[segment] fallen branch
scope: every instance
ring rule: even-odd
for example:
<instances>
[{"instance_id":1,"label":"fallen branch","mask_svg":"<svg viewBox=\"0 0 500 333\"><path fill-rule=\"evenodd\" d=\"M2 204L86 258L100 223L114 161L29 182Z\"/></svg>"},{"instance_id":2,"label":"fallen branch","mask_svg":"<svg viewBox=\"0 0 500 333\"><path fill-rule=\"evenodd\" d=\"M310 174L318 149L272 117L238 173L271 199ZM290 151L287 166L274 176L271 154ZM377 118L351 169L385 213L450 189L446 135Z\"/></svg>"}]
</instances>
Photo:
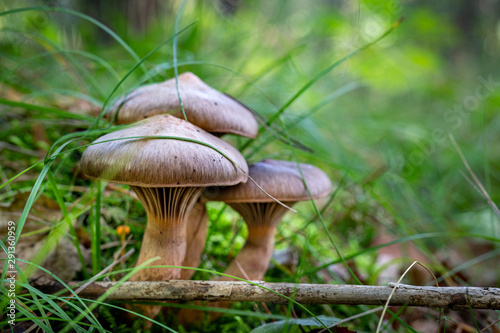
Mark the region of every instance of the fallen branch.
<instances>
[{"instance_id":1,"label":"fallen branch","mask_svg":"<svg viewBox=\"0 0 500 333\"><path fill-rule=\"evenodd\" d=\"M133 300L180 301L205 300L209 301L262 302L284 304L289 302L279 293L289 297L302 304L333 304L356 305L383 305L387 300L394 286L371 286L349 285L272 283L252 281L258 285L237 281L197 281L172 280L168 281L154 281L126 282L108 296L108 300L129 301ZM394 306L402 305L463 310L470 308L500 310L500 288L460 287L440 287L399 285L392 297L389 305ZM79 296L96 299L113 286L116 282L93 282L79 292ZM54 293L65 289L57 281L45 277L32 281L33 286L47 293ZM69 282L68 285L73 286L81 284L77 282Z\"/></svg>"}]
</instances>

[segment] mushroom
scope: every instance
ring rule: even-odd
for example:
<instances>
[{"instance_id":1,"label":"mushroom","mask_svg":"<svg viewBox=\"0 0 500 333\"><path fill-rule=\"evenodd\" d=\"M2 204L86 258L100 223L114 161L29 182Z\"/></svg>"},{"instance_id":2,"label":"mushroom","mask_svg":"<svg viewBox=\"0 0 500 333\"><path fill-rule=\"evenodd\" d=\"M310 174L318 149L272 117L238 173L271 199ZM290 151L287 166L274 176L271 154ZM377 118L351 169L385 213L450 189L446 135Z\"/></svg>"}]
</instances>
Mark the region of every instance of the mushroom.
<instances>
[{"instance_id":1,"label":"mushroom","mask_svg":"<svg viewBox=\"0 0 500 333\"><path fill-rule=\"evenodd\" d=\"M285 207L276 202L262 191L252 182L248 182L231 187L221 188L210 200L226 202L243 217L248 227L248 236L245 244L236 257L224 273L238 277L253 280L263 280L273 252L275 228L287 211ZM297 163L285 161L267 159L249 166L249 176L273 197L292 207L296 202L310 200L309 194L304 184L304 180L313 199L325 196L331 192L332 185L329 179L320 169L308 164L300 163L300 168L304 177L302 178ZM222 276L220 280L232 280L232 278Z\"/></svg>"},{"instance_id":2,"label":"mushroom","mask_svg":"<svg viewBox=\"0 0 500 333\"><path fill-rule=\"evenodd\" d=\"M178 118L184 119L179 98L179 94L188 121L210 133L219 134L234 134L251 138L256 138L258 131L258 125L251 110L233 98L209 86L193 73L187 72L178 76L178 91L175 78L170 79L163 82L144 86L135 90L123 98L117 101L112 109L117 124L129 124L159 114L170 114Z\"/></svg>"},{"instance_id":3,"label":"mushroom","mask_svg":"<svg viewBox=\"0 0 500 333\"><path fill-rule=\"evenodd\" d=\"M206 186L231 186L246 181L247 166L245 160L236 149L224 141L183 120L167 115L159 115L139 122L127 128L104 135L87 148L82 156L81 167L84 174L90 177L130 185L137 194L146 211L148 220L137 265L161 253L161 259L154 265L182 265L186 248L186 218ZM180 268L151 268L142 270L133 276L132 280L157 280L178 279L180 275ZM137 138L141 136L164 136L175 137L179 139Z\"/></svg>"},{"instance_id":4,"label":"mushroom","mask_svg":"<svg viewBox=\"0 0 500 333\"><path fill-rule=\"evenodd\" d=\"M251 110L230 96L222 93L204 83L199 77L192 73L188 72L178 75L179 92L188 121L215 135L232 134L253 138L257 136L258 126ZM184 120L181 108L175 77L164 82L141 87L119 100L112 108L116 124L128 124L155 115L167 113ZM187 246L186 255L182 266L191 267L198 267L205 244L208 227L208 219L204 203L197 201L188 219L191 223L187 224ZM181 279L190 279L196 270L182 269Z\"/></svg>"},{"instance_id":5,"label":"mushroom","mask_svg":"<svg viewBox=\"0 0 500 333\"><path fill-rule=\"evenodd\" d=\"M222 201L227 203L242 216L248 226L248 237L243 247L224 273L247 280L262 280L267 270L274 248L274 235L276 227L288 209L272 199L252 182L248 181L244 184L240 184L230 187L219 187L205 192L204 196L211 201ZM270 195L290 207L297 202L320 198L329 194L332 187L330 180L321 170L314 166L308 164L300 163L300 171L296 163L270 159L266 159L249 166L249 176ZM194 324L202 321L203 316L200 311L189 309L182 309L176 316L182 324ZM230 303L221 301L208 304L213 307L228 307ZM214 320L223 314L218 312L209 312L210 319ZM220 280L233 280L235 279L221 275ZM303 182L307 183L307 190ZM301 177L301 170L304 178Z\"/></svg>"}]
</instances>

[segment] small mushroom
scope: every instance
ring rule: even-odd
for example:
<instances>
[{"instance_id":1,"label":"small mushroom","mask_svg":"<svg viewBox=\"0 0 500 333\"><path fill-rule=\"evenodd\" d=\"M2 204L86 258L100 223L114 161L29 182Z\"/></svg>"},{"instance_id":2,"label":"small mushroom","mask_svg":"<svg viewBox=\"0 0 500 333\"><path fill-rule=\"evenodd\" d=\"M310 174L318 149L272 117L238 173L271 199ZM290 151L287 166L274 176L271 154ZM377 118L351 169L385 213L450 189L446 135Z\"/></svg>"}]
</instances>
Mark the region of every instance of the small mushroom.
<instances>
[{"instance_id":1,"label":"small mushroom","mask_svg":"<svg viewBox=\"0 0 500 333\"><path fill-rule=\"evenodd\" d=\"M287 209L272 199L262 191L252 182L248 182L231 187L220 188L217 194L210 200L226 202L243 217L248 227L248 237L245 244L236 257L224 273L251 280L262 280L267 270L274 247L274 238L275 228L287 211ZM249 166L249 175L269 194L289 206L294 205L297 201L311 200L304 184L304 180L313 198L319 198L325 196L331 192L332 185L329 179L320 169L308 164L300 163L300 168L305 178L302 179L297 163L285 161L267 159ZM221 277L221 280L232 280L227 277Z\"/></svg>"},{"instance_id":2,"label":"small mushroom","mask_svg":"<svg viewBox=\"0 0 500 333\"><path fill-rule=\"evenodd\" d=\"M125 97L116 102L113 108L116 124L129 124L159 114L170 114L179 118L184 119L179 98L179 94L188 121L210 133L219 134L233 134L253 138L257 137L258 125L251 110L233 98L209 86L193 73L187 72L178 76L178 91L175 77L163 82L144 86L135 90Z\"/></svg>"},{"instance_id":3,"label":"small mushroom","mask_svg":"<svg viewBox=\"0 0 500 333\"><path fill-rule=\"evenodd\" d=\"M161 259L152 263L156 265L171 265L180 266L184 259L186 248L186 218L206 186L231 186L247 180L246 172L248 168L244 159L236 149L224 141L183 120L167 115L159 115L136 123L132 126L102 136L86 149L82 157L81 166L83 173L89 177L130 185L137 194L147 213L148 220L137 265L153 257L160 255ZM133 276L131 280L164 280L180 278L180 268L149 268L141 270ZM141 136L164 136L175 137L180 139L143 138L133 138Z\"/></svg>"},{"instance_id":4,"label":"small mushroom","mask_svg":"<svg viewBox=\"0 0 500 333\"><path fill-rule=\"evenodd\" d=\"M212 201L222 201L227 203L243 217L248 227L248 237L243 247L224 273L230 275L249 280L262 280L267 270L274 248L274 234L277 225L288 210L268 196L251 181L231 187L221 187L208 193L213 193L208 199ZM311 200L303 181L305 181L313 199L328 195L332 188L329 178L318 168L308 164L300 163L300 170L296 163L292 162L267 159L249 166L249 176L269 194L291 208L296 202ZM200 311L189 309L182 309L176 316L182 324L194 324L202 321L203 316ZM208 306L217 307L229 307L230 302L212 302ZM209 312L211 321L217 318L223 313L217 312ZM219 280L234 280L222 275ZM303 179L299 170L304 175Z\"/></svg>"}]
</instances>

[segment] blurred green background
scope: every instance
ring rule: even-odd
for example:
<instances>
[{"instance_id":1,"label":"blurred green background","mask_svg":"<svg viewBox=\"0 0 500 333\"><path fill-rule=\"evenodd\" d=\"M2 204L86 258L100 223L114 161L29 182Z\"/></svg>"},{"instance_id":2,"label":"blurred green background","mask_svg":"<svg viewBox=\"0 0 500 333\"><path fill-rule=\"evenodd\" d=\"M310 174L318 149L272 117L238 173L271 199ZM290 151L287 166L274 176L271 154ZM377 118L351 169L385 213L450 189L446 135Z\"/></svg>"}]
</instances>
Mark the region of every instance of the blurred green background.
<instances>
[{"instance_id":1,"label":"blurred green background","mask_svg":"<svg viewBox=\"0 0 500 333\"><path fill-rule=\"evenodd\" d=\"M0 1L2 12L25 7L47 7L0 15L0 99L0 160L2 183L43 158L49 147L60 137L68 133L86 130L103 106L106 111L119 96L143 84L162 81L174 76L174 52L179 72L192 71L214 88L232 95L253 109L266 122L280 110L284 111L273 125L312 151L297 150L266 131L255 141L233 137L227 139L241 148L250 163L264 158L293 159L296 153L300 161L317 165L329 175L338 189L332 197L318 203L334 241L362 283L381 283L380 274L386 267L377 260L385 248L401 271L415 260L425 263L444 284L500 287L499 247L500 229L499 218L488 203L485 192L493 203L499 201L500 165L500 119L498 111L500 104L500 1L349 1L345 0L281 1L187 1L183 12L180 1L100 1ZM288 214L279 226L275 246L292 264L275 260L267 281L355 283L342 265L330 266L340 259L310 203L298 204L299 214ZM209 206L211 224L202 267L222 271L244 242L246 228L236 213L216 203ZM110 192L103 199L102 243L117 241L116 227L124 222L131 224L135 248L139 248L145 217L141 206L123 193ZM77 177L82 148L67 155L55 177L68 204L82 196L74 187L91 188L90 182ZM229 313L202 331L247 331L261 324L261 320ZM29 192L42 168L36 167L0 190L0 199L7 206L20 193ZM345 318L363 311L370 307L312 307L313 313ZM475 316L461 315L453 319L474 328L474 318L484 325L498 314L492 311ZM352 330L373 331L379 317L372 315L349 324ZM84 235L89 233L94 217L87 208L80 213L78 227ZM368 48L363 47L379 37L404 15L404 21L384 38ZM160 47L129 75L112 95L116 86L137 63L156 47ZM377 252L372 246L393 240L404 244L396 250L385 245ZM409 329L392 318L386 330L403 331ZM103 250L102 267L112 262L112 250ZM436 321L436 313L416 316L425 323ZM418 331L418 323L407 309L405 320ZM474 181L460 156L459 148L478 179ZM433 281L432 276L424 274L416 281L422 285ZM69 112L39 111L31 104ZM214 275L198 272L194 278L209 279ZM287 313L286 308L274 306L271 313ZM252 312L252 305L238 304L237 308ZM173 42L177 18L179 32L177 43ZM8 101L27 103L23 108ZM85 278L80 270L75 278ZM456 327L451 319L447 327Z\"/></svg>"}]
</instances>

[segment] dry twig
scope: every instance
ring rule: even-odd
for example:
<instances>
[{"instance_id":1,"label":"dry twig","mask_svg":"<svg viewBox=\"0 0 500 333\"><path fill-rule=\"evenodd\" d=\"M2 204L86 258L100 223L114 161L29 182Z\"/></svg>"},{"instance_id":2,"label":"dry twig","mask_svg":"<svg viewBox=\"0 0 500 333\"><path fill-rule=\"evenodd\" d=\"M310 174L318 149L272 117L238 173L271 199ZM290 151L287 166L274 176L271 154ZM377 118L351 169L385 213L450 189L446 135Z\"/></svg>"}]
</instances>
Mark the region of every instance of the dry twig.
<instances>
[{"instance_id":1,"label":"dry twig","mask_svg":"<svg viewBox=\"0 0 500 333\"><path fill-rule=\"evenodd\" d=\"M130 301L134 300L181 301L206 300L210 301L255 302L264 302L280 304L285 304L290 302L280 294L291 297L296 301L303 304L334 304L357 305L382 305L386 303L392 291L393 294L388 305L397 306L403 305L449 309L453 310L484 309L500 310L500 288L460 287L440 287L401 285L394 291L394 285L383 286L343 285L316 284L267 283L260 281L250 283L238 281L198 281L173 280L169 281L148 281L126 282L109 295L108 300ZM80 296L88 298L97 298L113 286L116 282L94 282L87 285L85 289L79 292ZM34 281L33 285L43 291L51 293L65 289L55 281L47 279L39 279ZM70 286L79 285L79 282L68 282Z\"/></svg>"}]
</instances>

